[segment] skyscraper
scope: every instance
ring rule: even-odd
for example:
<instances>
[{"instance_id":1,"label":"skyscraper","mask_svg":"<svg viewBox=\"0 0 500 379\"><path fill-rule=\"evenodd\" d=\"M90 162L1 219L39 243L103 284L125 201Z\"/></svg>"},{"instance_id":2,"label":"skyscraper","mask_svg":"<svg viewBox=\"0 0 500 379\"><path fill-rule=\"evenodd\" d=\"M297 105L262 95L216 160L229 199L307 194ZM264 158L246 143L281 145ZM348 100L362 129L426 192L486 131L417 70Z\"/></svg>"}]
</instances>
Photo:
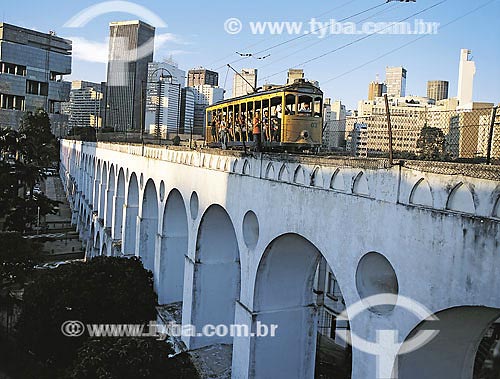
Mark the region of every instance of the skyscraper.
<instances>
[{"instance_id":1,"label":"skyscraper","mask_svg":"<svg viewBox=\"0 0 500 379\"><path fill-rule=\"evenodd\" d=\"M218 73L216 72L201 68L199 69L193 69L188 71L188 87L203 85L207 84L213 86L218 86Z\"/></svg>"},{"instance_id":2,"label":"skyscraper","mask_svg":"<svg viewBox=\"0 0 500 379\"><path fill-rule=\"evenodd\" d=\"M104 99L105 83L95 83L78 80L72 82L70 96L70 100L67 104L66 111L69 116L69 121L68 125L70 129L77 127L91 127L98 128L102 127L102 114L104 106Z\"/></svg>"},{"instance_id":3,"label":"skyscraper","mask_svg":"<svg viewBox=\"0 0 500 379\"><path fill-rule=\"evenodd\" d=\"M395 97L404 97L406 89L406 82L407 70L401 66L399 67L386 67L386 77L387 95Z\"/></svg>"},{"instance_id":4,"label":"skyscraper","mask_svg":"<svg viewBox=\"0 0 500 379\"><path fill-rule=\"evenodd\" d=\"M345 139L346 117L346 108L339 100L332 102L330 98L326 98L324 102L323 117L324 130L323 135L323 146L329 149L340 148L344 143Z\"/></svg>"},{"instance_id":5,"label":"skyscraper","mask_svg":"<svg viewBox=\"0 0 500 379\"><path fill-rule=\"evenodd\" d=\"M448 93L449 83L448 81L438 80L434 80L432 81L428 81L427 86L427 97L434 100L438 101L449 98L448 97Z\"/></svg>"},{"instance_id":6,"label":"skyscraper","mask_svg":"<svg viewBox=\"0 0 500 379\"><path fill-rule=\"evenodd\" d=\"M257 69L242 69L240 73L238 74L235 73L234 77L232 93L232 97L237 97L246 95L254 92L254 88L256 88L257 84Z\"/></svg>"},{"instance_id":7,"label":"skyscraper","mask_svg":"<svg viewBox=\"0 0 500 379\"><path fill-rule=\"evenodd\" d=\"M194 123L195 99L195 94L196 90L192 87L187 87L182 88L181 95L180 130L181 133L191 133L195 134L195 131L193 127ZM203 127L196 132L203 133Z\"/></svg>"},{"instance_id":8,"label":"skyscraper","mask_svg":"<svg viewBox=\"0 0 500 379\"><path fill-rule=\"evenodd\" d=\"M381 97L386 90L384 83L379 83L378 81L374 81L369 84L368 95L368 100L373 100L377 97Z\"/></svg>"},{"instance_id":9,"label":"skyscraper","mask_svg":"<svg viewBox=\"0 0 500 379\"><path fill-rule=\"evenodd\" d=\"M224 89L215 86L207 85L201 85L192 87L194 96L194 112L193 129L195 134L202 134L205 124L206 120L205 119L206 114L205 113L207 106L214 104L224 99Z\"/></svg>"},{"instance_id":10,"label":"skyscraper","mask_svg":"<svg viewBox=\"0 0 500 379\"><path fill-rule=\"evenodd\" d=\"M473 84L474 76L476 72L475 63L470 60L471 51L467 49L461 49L459 72L458 85L458 93L457 97L459 101L459 107L461 108L466 107L472 103L473 97Z\"/></svg>"},{"instance_id":11,"label":"skyscraper","mask_svg":"<svg viewBox=\"0 0 500 379\"><path fill-rule=\"evenodd\" d=\"M153 62L149 64L148 75L149 79L147 89L147 99L145 121L146 132L160 135L165 138L168 132L173 133L179 132L181 91L185 81L185 72L173 64L164 62Z\"/></svg>"},{"instance_id":12,"label":"skyscraper","mask_svg":"<svg viewBox=\"0 0 500 379\"><path fill-rule=\"evenodd\" d=\"M5 127L17 129L20 119L25 111L34 111L40 108L44 109L50 116L53 131L56 136L64 136L69 116L61 114L61 105L69 100L70 82L63 81L63 76L71 73L72 51L72 42L56 36L54 32L44 33L0 22L0 124Z\"/></svg>"},{"instance_id":13,"label":"skyscraper","mask_svg":"<svg viewBox=\"0 0 500 379\"><path fill-rule=\"evenodd\" d=\"M126 21L122 22L111 22L110 27L109 55L107 79L106 114L106 126L113 128L117 131L134 130L138 131L141 129L146 100L146 87L148 80L148 63L152 62L153 58L155 28L141 21Z\"/></svg>"}]
</instances>

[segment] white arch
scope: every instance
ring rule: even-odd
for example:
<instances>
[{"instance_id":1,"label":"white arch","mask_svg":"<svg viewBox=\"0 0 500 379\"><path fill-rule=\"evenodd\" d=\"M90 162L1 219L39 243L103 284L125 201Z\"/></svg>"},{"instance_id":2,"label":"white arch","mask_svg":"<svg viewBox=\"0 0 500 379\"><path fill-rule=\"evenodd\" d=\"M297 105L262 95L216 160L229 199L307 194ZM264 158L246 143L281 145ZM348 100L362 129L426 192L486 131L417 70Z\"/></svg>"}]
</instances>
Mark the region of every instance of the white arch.
<instances>
[{"instance_id":1,"label":"white arch","mask_svg":"<svg viewBox=\"0 0 500 379\"><path fill-rule=\"evenodd\" d=\"M143 193L140 222L139 227L139 240L137 245L136 256L141 257L144 267L148 270L154 271L156 244L158 233L158 198L156 186L153 180L149 179L146 183Z\"/></svg>"},{"instance_id":2,"label":"white arch","mask_svg":"<svg viewBox=\"0 0 500 379\"><path fill-rule=\"evenodd\" d=\"M420 178L417 182L412 189L410 194L409 201L410 204L432 207L434 206L434 203L431 189L428 182L424 178Z\"/></svg>"},{"instance_id":3,"label":"white arch","mask_svg":"<svg viewBox=\"0 0 500 379\"><path fill-rule=\"evenodd\" d=\"M225 209L218 205L211 205L205 212L201 219L196 242L196 251L190 323L195 325L197 329L208 324L229 326L234 323L235 305L240 295L240 283L241 277L240 268L239 249L233 224ZM216 343L232 343L232 336L197 337L190 341L190 349L206 346Z\"/></svg>"},{"instance_id":4,"label":"white arch","mask_svg":"<svg viewBox=\"0 0 500 379\"><path fill-rule=\"evenodd\" d=\"M447 200L446 209L465 213L474 214L476 211L473 197L471 192L467 186L463 182L459 182L451 191Z\"/></svg>"},{"instance_id":5,"label":"white arch","mask_svg":"<svg viewBox=\"0 0 500 379\"><path fill-rule=\"evenodd\" d=\"M182 301L183 297L184 279L184 262L188 247L188 221L185 203L180 192L176 189L173 189L168 196L163 214L162 231L159 253L157 262L155 262L155 267L158 298L159 304L165 304Z\"/></svg>"},{"instance_id":6,"label":"white arch","mask_svg":"<svg viewBox=\"0 0 500 379\"><path fill-rule=\"evenodd\" d=\"M122 253L126 255L135 255L137 237L136 236L137 220L139 208L139 187L137 177L135 173L132 173L128 184L126 204L124 216Z\"/></svg>"}]
</instances>

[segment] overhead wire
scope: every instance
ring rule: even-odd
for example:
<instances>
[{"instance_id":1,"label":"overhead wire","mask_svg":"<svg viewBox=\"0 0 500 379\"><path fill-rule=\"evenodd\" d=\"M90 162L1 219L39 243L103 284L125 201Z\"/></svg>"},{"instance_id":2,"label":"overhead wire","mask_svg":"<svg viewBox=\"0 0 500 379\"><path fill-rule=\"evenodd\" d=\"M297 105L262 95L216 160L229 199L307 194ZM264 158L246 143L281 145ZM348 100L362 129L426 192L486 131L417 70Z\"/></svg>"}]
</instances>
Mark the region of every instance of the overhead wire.
<instances>
[{"instance_id":1,"label":"overhead wire","mask_svg":"<svg viewBox=\"0 0 500 379\"><path fill-rule=\"evenodd\" d=\"M292 52L291 53L277 59L273 61L269 62L262 66L258 67L258 69L262 69L271 65L275 63L279 62L296 54L315 46L316 45L323 42L328 41L328 37L326 38L322 38L315 42L310 44L306 47ZM391 6L393 8L383 9L365 18L358 21L358 22L362 22L366 21L383 13L385 13L395 8L395 6L399 4L397 3L392 3ZM341 22L343 21L339 21L337 22ZM331 37L332 35L328 36Z\"/></svg>"},{"instance_id":2,"label":"overhead wire","mask_svg":"<svg viewBox=\"0 0 500 379\"><path fill-rule=\"evenodd\" d=\"M270 51L274 49L285 45L300 39L305 38L326 28L329 28L332 23L328 23L328 24L313 30L306 34L301 34L292 38L286 40L275 44L271 46L253 53L251 55L261 55ZM343 22L347 20L357 16L363 14L387 4L388 3L384 2L377 5L343 18L335 22ZM239 62L249 57L241 57L237 59L228 63L230 64L234 64ZM225 65L215 68L215 71L222 69Z\"/></svg>"},{"instance_id":3,"label":"overhead wire","mask_svg":"<svg viewBox=\"0 0 500 379\"><path fill-rule=\"evenodd\" d=\"M339 51L351 46L366 39L378 34L383 31L394 26L395 24L400 23L406 21L411 18L417 16L434 8L448 1L449 0L442 0L437 3L425 8L422 10L404 18L395 23L390 24L384 28L376 31L377 32L370 33L352 41L314 57L293 66L298 67L304 66L312 62ZM287 71L286 69L274 73L263 78L260 80L265 80L271 78Z\"/></svg>"},{"instance_id":4,"label":"overhead wire","mask_svg":"<svg viewBox=\"0 0 500 379\"><path fill-rule=\"evenodd\" d=\"M323 16L334 11L342 8L351 4L355 2L357 0L351 0L340 5L324 12L316 17L318 18ZM242 50L246 50L258 45L259 45L273 38L274 37L270 37L252 44L247 46ZM210 63L208 66L209 67L213 65L218 62L225 61L229 58L233 57L234 54L231 54L216 60ZM230 64L237 63L235 62L239 61L244 59L239 59L236 61L230 62ZM222 69L225 65L224 63L224 66L219 67L214 70Z\"/></svg>"},{"instance_id":5,"label":"overhead wire","mask_svg":"<svg viewBox=\"0 0 500 379\"><path fill-rule=\"evenodd\" d=\"M360 69L374 62L395 52L400 50L429 36L429 34L425 34L420 36L412 41L407 42L376 57L362 64L340 74L334 77L322 82L324 84L340 78ZM489 5L498 0L491 0L463 14L440 26L439 28L443 29L452 24Z\"/></svg>"}]
</instances>

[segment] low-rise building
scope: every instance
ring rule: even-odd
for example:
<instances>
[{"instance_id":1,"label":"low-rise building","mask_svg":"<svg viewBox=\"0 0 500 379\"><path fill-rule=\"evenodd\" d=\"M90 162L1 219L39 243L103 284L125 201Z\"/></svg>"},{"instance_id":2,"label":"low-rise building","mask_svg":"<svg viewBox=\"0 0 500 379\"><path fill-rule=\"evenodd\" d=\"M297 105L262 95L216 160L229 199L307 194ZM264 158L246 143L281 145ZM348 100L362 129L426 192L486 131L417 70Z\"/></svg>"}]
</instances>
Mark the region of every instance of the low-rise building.
<instances>
[{"instance_id":1,"label":"low-rise building","mask_svg":"<svg viewBox=\"0 0 500 379\"><path fill-rule=\"evenodd\" d=\"M69 98L71 83L62 80L64 76L71 74L71 66L72 42L57 36L54 32L44 33L0 22L0 126L17 129L21 118L25 111L33 111L42 108L50 115L53 133L57 136L65 135L69 116L62 114L62 103L67 102Z\"/></svg>"}]
</instances>

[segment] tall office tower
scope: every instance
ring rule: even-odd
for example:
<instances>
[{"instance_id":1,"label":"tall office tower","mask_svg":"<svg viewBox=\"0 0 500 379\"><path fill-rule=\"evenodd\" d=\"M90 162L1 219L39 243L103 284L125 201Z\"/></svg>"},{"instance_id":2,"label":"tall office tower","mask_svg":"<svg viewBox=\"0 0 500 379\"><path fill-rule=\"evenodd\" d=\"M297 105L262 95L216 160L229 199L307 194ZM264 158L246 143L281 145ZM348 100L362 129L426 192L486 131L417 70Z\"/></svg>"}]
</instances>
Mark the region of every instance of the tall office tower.
<instances>
[{"instance_id":1,"label":"tall office tower","mask_svg":"<svg viewBox=\"0 0 500 379\"><path fill-rule=\"evenodd\" d=\"M400 66L401 67L386 67L386 77L387 95L395 97L405 97L406 85L407 70Z\"/></svg>"},{"instance_id":2,"label":"tall office tower","mask_svg":"<svg viewBox=\"0 0 500 379\"><path fill-rule=\"evenodd\" d=\"M427 86L427 97L436 101L438 101L443 100L448 98L448 94L449 82L447 81L439 80L436 80L432 81L428 81Z\"/></svg>"},{"instance_id":3,"label":"tall office tower","mask_svg":"<svg viewBox=\"0 0 500 379\"><path fill-rule=\"evenodd\" d=\"M377 97L381 97L386 91L386 87L384 83L379 83L378 81L374 81L369 84L368 93L368 100L373 100Z\"/></svg>"},{"instance_id":4,"label":"tall office tower","mask_svg":"<svg viewBox=\"0 0 500 379\"><path fill-rule=\"evenodd\" d=\"M339 148L345 144L346 114L346 108L339 100L332 102L330 98L326 98L324 102L323 117L324 132L323 133L323 146L329 149Z\"/></svg>"},{"instance_id":5,"label":"tall office tower","mask_svg":"<svg viewBox=\"0 0 500 379\"><path fill-rule=\"evenodd\" d=\"M470 60L471 51L467 49L461 49L459 72L458 85L458 93L457 97L459 101L459 107L466 107L472 103L473 99L473 82L476 71L475 63Z\"/></svg>"},{"instance_id":6,"label":"tall office tower","mask_svg":"<svg viewBox=\"0 0 500 379\"><path fill-rule=\"evenodd\" d=\"M199 69L193 69L188 71L188 87L192 87L201 85L205 85L218 86L218 73L216 72L201 68Z\"/></svg>"},{"instance_id":7,"label":"tall office tower","mask_svg":"<svg viewBox=\"0 0 500 379\"><path fill-rule=\"evenodd\" d=\"M66 105L65 113L69 115L69 119L68 126L70 129L76 127L85 127L102 128L102 115L104 108L104 99L105 83L95 83L78 80L79 81L72 81L69 101Z\"/></svg>"},{"instance_id":8,"label":"tall office tower","mask_svg":"<svg viewBox=\"0 0 500 379\"><path fill-rule=\"evenodd\" d=\"M240 73L234 75L232 94L232 97L237 97L246 95L254 92L254 88L256 88L257 84L257 69L242 69Z\"/></svg>"},{"instance_id":9,"label":"tall office tower","mask_svg":"<svg viewBox=\"0 0 500 379\"><path fill-rule=\"evenodd\" d=\"M195 89L192 87L184 87L181 92L181 104L180 127L181 133L189 133L202 135L203 131L203 127L201 130L196 130L193 128L194 122L195 98Z\"/></svg>"},{"instance_id":10,"label":"tall office tower","mask_svg":"<svg viewBox=\"0 0 500 379\"><path fill-rule=\"evenodd\" d=\"M61 114L61 105L69 100L69 96L71 83L63 81L63 76L71 73L71 64L72 42L56 36L54 32L43 33L5 23L0 23L0 125L17 129L24 111L34 111L40 108L44 109L49 114L53 132L56 136L63 136L66 131L68 116Z\"/></svg>"},{"instance_id":11,"label":"tall office tower","mask_svg":"<svg viewBox=\"0 0 500 379\"><path fill-rule=\"evenodd\" d=\"M289 69L287 75L287 85L293 84L297 79L304 79L304 73L303 69Z\"/></svg>"},{"instance_id":12,"label":"tall office tower","mask_svg":"<svg viewBox=\"0 0 500 379\"><path fill-rule=\"evenodd\" d=\"M147 97L145 121L146 132L167 137L167 133L180 133L180 113L181 91L185 81L185 72L179 69L176 64L163 62L153 62L148 64L148 74Z\"/></svg>"},{"instance_id":13,"label":"tall office tower","mask_svg":"<svg viewBox=\"0 0 500 379\"><path fill-rule=\"evenodd\" d=\"M205 115L206 107L221 101L224 100L224 90L225 89L209 85L199 85L201 86L190 87L193 88L194 98L194 115L193 126L195 134L201 134L204 129L205 123Z\"/></svg>"},{"instance_id":14,"label":"tall office tower","mask_svg":"<svg viewBox=\"0 0 500 379\"><path fill-rule=\"evenodd\" d=\"M148 81L148 63L152 62L153 58L155 28L141 21L110 22L110 35L107 80L106 113L105 125L119 131L131 130L140 131L145 110L146 96L146 85Z\"/></svg>"}]
</instances>

